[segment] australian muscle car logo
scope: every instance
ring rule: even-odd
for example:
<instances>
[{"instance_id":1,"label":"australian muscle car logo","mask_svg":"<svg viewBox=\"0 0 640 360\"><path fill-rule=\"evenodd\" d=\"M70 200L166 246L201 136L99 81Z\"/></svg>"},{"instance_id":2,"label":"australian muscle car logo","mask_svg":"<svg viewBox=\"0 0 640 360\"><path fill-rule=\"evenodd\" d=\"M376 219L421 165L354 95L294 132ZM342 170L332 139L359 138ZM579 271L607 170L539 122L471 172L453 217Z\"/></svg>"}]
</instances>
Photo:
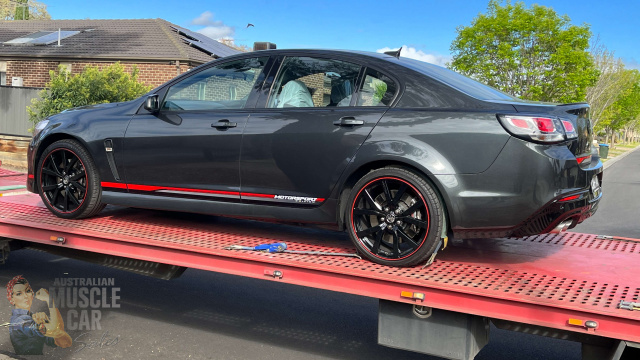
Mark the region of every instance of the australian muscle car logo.
<instances>
[{"instance_id":1,"label":"australian muscle car logo","mask_svg":"<svg viewBox=\"0 0 640 360\"><path fill-rule=\"evenodd\" d=\"M52 286L35 291L25 277L19 275L12 278L6 285L7 299L12 308L10 322L0 325L0 329L8 328L10 341L17 355L42 355L45 347L58 348L68 348L75 344L74 351L116 345L120 341L120 336L109 335L109 331L103 331L99 340L92 339L91 331L103 330L101 323L103 309L120 308L120 288L115 286L114 278L56 278Z\"/></svg>"}]
</instances>

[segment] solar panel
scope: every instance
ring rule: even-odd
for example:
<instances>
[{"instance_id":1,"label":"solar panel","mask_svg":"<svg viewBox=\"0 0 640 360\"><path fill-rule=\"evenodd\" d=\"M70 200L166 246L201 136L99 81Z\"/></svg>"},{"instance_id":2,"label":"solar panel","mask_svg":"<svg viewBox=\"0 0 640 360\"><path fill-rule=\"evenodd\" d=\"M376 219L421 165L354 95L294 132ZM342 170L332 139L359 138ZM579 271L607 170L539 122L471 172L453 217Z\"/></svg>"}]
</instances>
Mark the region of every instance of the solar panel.
<instances>
[{"instance_id":1,"label":"solar panel","mask_svg":"<svg viewBox=\"0 0 640 360\"><path fill-rule=\"evenodd\" d=\"M195 47L207 53L212 56L219 57L223 57L241 53L241 52L220 43L210 38L203 34L199 33L177 26L170 26L181 35L186 37L181 39L191 46Z\"/></svg>"},{"instance_id":2,"label":"solar panel","mask_svg":"<svg viewBox=\"0 0 640 360\"><path fill-rule=\"evenodd\" d=\"M58 35L60 35L60 39L64 39L80 33L80 31L62 31L58 32L54 32L50 34L42 36L30 42L31 43L35 45L47 45L58 41Z\"/></svg>"},{"instance_id":3,"label":"solar panel","mask_svg":"<svg viewBox=\"0 0 640 360\"><path fill-rule=\"evenodd\" d=\"M59 35L61 40L77 34L81 31L40 31L22 37L10 40L3 43L5 45L14 45L18 44L31 45L47 45L56 42Z\"/></svg>"},{"instance_id":4,"label":"solar panel","mask_svg":"<svg viewBox=\"0 0 640 360\"><path fill-rule=\"evenodd\" d=\"M44 36L52 33L52 31L41 31L39 32L33 33L22 37L16 38L2 43L6 45L17 44L23 44L28 43L42 36Z\"/></svg>"}]
</instances>

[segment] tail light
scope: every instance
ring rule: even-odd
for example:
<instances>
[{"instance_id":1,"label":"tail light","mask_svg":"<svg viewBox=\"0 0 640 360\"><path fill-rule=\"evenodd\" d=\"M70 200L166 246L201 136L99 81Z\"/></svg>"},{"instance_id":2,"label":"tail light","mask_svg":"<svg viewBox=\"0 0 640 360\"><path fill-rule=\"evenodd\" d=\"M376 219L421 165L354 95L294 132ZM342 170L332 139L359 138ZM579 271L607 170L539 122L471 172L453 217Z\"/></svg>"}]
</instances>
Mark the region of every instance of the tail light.
<instances>
[{"instance_id":1,"label":"tail light","mask_svg":"<svg viewBox=\"0 0 640 360\"><path fill-rule=\"evenodd\" d=\"M572 122L565 120L561 120L561 122L564 128L566 137L568 139L574 139L578 137L578 135Z\"/></svg>"},{"instance_id":2,"label":"tail light","mask_svg":"<svg viewBox=\"0 0 640 360\"><path fill-rule=\"evenodd\" d=\"M577 138L577 134L573 125L570 121L549 117L522 116L512 115L498 115L499 120L508 132L515 136L526 140L549 143L555 143Z\"/></svg>"}]
</instances>

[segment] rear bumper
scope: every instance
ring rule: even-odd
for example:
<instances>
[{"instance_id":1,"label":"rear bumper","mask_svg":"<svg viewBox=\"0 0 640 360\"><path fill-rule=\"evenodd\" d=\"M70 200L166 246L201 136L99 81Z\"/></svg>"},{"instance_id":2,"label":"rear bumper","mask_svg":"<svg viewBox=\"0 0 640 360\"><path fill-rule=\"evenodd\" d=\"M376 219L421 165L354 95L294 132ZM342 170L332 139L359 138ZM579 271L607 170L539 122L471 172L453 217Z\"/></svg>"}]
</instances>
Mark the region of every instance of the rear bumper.
<instances>
[{"instance_id":1,"label":"rear bumper","mask_svg":"<svg viewBox=\"0 0 640 360\"><path fill-rule=\"evenodd\" d=\"M603 166L599 158L594 155L590 162L579 164L566 145L546 145L531 143L512 138L489 169L483 173L471 175L456 175L434 176L440 183L443 193L447 194L447 207L449 211L453 236L457 238L480 238L535 235L550 232L561 222L571 219L571 228L593 215L597 209L602 194L593 194L591 190L591 181L595 177L602 183Z\"/></svg>"},{"instance_id":2,"label":"rear bumper","mask_svg":"<svg viewBox=\"0 0 640 360\"><path fill-rule=\"evenodd\" d=\"M568 196L564 195L561 198L557 199L536 213L531 217L514 229L510 234L505 235L518 237L536 235L550 232L561 223L567 220L572 220L570 227L571 229L593 215L597 211L600 200L602 197L602 191L595 197L591 190L587 190L572 195L579 195L579 198L571 201L560 201ZM600 181L602 174L600 172Z\"/></svg>"}]
</instances>

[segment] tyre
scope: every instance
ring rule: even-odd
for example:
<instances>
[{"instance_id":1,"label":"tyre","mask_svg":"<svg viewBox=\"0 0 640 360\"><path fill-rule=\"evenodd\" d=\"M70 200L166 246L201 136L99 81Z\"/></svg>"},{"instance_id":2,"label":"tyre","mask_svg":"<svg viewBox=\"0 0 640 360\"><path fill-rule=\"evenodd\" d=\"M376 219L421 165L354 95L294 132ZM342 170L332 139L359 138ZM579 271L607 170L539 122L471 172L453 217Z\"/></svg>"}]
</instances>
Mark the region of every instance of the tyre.
<instances>
[{"instance_id":1,"label":"tyre","mask_svg":"<svg viewBox=\"0 0 640 360\"><path fill-rule=\"evenodd\" d=\"M414 172L402 168L386 167L369 172L355 184L347 201L346 214L348 232L359 253L368 259L379 264L395 266L410 266L425 262L436 249L440 239L444 222L442 206L438 196L430 184Z\"/></svg>"},{"instance_id":2,"label":"tyre","mask_svg":"<svg viewBox=\"0 0 640 360\"><path fill-rule=\"evenodd\" d=\"M79 219L93 216L102 210L104 206L101 202L101 189L99 175L96 167L87 150L76 140L64 139L56 142L47 147L38 162L37 171L39 193L43 202L52 213L59 217L69 219Z\"/></svg>"}]
</instances>

